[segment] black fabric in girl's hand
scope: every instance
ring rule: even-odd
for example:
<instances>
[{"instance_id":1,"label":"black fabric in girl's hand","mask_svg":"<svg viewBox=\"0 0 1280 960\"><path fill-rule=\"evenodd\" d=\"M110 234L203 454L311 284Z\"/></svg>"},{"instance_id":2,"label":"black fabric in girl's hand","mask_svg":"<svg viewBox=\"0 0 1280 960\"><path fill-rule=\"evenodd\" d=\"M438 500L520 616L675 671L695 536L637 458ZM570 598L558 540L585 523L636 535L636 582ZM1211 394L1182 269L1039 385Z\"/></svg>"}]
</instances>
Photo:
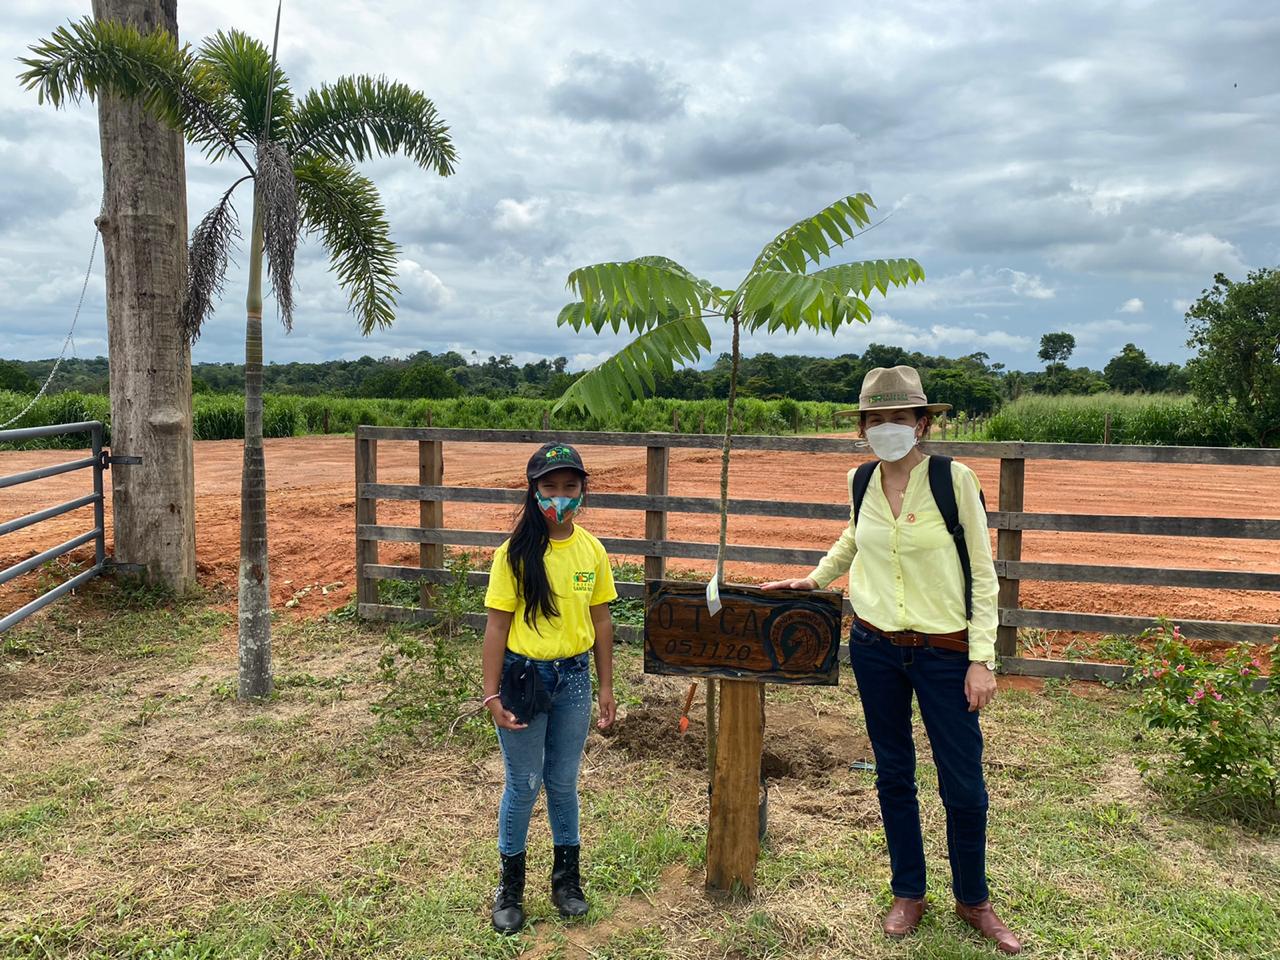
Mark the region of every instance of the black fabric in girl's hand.
<instances>
[{"instance_id":1,"label":"black fabric in girl's hand","mask_svg":"<svg viewBox=\"0 0 1280 960\"><path fill-rule=\"evenodd\" d=\"M550 696L546 691L537 668L528 658L511 661L504 669L500 685L500 699L504 707L514 715L520 723L527 724L540 713L548 712L550 707Z\"/></svg>"}]
</instances>

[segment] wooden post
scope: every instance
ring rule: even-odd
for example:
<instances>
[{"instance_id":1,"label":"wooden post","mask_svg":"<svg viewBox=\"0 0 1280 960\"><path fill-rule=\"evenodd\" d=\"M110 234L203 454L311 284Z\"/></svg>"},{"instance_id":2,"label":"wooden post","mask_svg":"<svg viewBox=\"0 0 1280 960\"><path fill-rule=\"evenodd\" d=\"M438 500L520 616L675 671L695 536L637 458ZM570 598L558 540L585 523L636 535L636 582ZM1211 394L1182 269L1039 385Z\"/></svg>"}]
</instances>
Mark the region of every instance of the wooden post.
<instances>
[{"instance_id":1,"label":"wooden post","mask_svg":"<svg viewBox=\"0 0 1280 960\"><path fill-rule=\"evenodd\" d=\"M363 496L360 489L362 484L376 483L377 469L377 441L373 439L360 439L357 432L355 465L356 473L356 523L357 527L356 554L357 604L373 604L378 602L377 582L364 576L365 564L376 564L378 560L378 541L361 539L358 528L363 525L375 525L377 521L377 498Z\"/></svg>"},{"instance_id":2,"label":"wooden post","mask_svg":"<svg viewBox=\"0 0 1280 960\"><path fill-rule=\"evenodd\" d=\"M999 508L1001 512L1021 512L1024 508L1025 459L1021 458L1001 459L999 490ZM1001 528L997 532L997 560L1018 561L1021 557L1022 531ZM999 579L998 610L1017 609L1019 602L1019 581L1002 576ZM996 649L999 656L1015 656L1017 652L1017 630L1015 626L1002 624L998 626Z\"/></svg>"},{"instance_id":3,"label":"wooden post","mask_svg":"<svg viewBox=\"0 0 1280 960\"><path fill-rule=\"evenodd\" d=\"M439 486L443 484L443 457L441 441L419 441L419 461L418 484L424 486ZM420 505L420 527L428 529L438 529L444 527L443 502L438 500L421 500ZM443 544L424 544L420 545L419 563L422 568L441 569L445 568L445 548ZM420 586L420 604L423 609L430 609L434 585L425 581Z\"/></svg>"},{"instance_id":4,"label":"wooden post","mask_svg":"<svg viewBox=\"0 0 1280 960\"><path fill-rule=\"evenodd\" d=\"M798 407L793 417L793 432L798 434L800 432L801 418L801 412Z\"/></svg>"},{"instance_id":5,"label":"wooden post","mask_svg":"<svg viewBox=\"0 0 1280 960\"><path fill-rule=\"evenodd\" d=\"M433 425L433 410L429 405L426 412L426 426L430 429Z\"/></svg>"},{"instance_id":6,"label":"wooden post","mask_svg":"<svg viewBox=\"0 0 1280 960\"><path fill-rule=\"evenodd\" d=\"M947 440L947 418L944 412L941 418L941 440Z\"/></svg>"},{"instance_id":7,"label":"wooden post","mask_svg":"<svg viewBox=\"0 0 1280 960\"><path fill-rule=\"evenodd\" d=\"M326 435L330 433L330 411L328 407L325 407L323 411L323 419L322 432Z\"/></svg>"},{"instance_id":8,"label":"wooden post","mask_svg":"<svg viewBox=\"0 0 1280 960\"><path fill-rule=\"evenodd\" d=\"M750 681L722 680L720 684L720 744L714 774L707 848L707 887L713 890L753 892L755 887L755 869L759 854L759 799L763 730L761 700L758 684Z\"/></svg>"},{"instance_id":9,"label":"wooden post","mask_svg":"<svg viewBox=\"0 0 1280 960\"><path fill-rule=\"evenodd\" d=\"M670 448L665 446L657 447L651 446L647 448L646 467L646 494L653 496L666 496L668 492L669 457ZM663 510L647 510L645 514L645 539L661 541L667 538L667 512ZM665 577L665 556L645 556L645 580L659 580Z\"/></svg>"},{"instance_id":10,"label":"wooden post","mask_svg":"<svg viewBox=\"0 0 1280 960\"><path fill-rule=\"evenodd\" d=\"M542 415L542 430L546 431L550 429L550 413L549 408L544 408Z\"/></svg>"},{"instance_id":11,"label":"wooden post","mask_svg":"<svg viewBox=\"0 0 1280 960\"><path fill-rule=\"evenodd\" d=\"M819 410L814 413L814 424L815 432L821 432L822 428L821 411Z\"/></svg>"},{"instance_id":12,"label":"wooden post","mask_svg":"<svg viewBox=\"0 0 1280 960\"><path fill-rule=\"evenodd\" d=\"M1103 442L1105 446L1111 443L1111 429L1112 417L1110 412L1105 414L1104 427L1104 437Z\"/></svg>"},{"instance_id":13,"label":"wooden post","mask_svg":"<svg viewBox=\"0 0 1280 960\"><path fill-rule=\"evenodd\" d=\"M677 408L672 411L672 432L676 433L680 433L680 412Z\"/></svg>"},{"instance_id":14,"label":"wooden post","mask_svg":"<svg viewBox=\"0 0 1280 960\"><path fill-rule=\"evenodd\" d=\"M698 433L701 434L705 433L705 426L706 416L705 412L701 412L699 419L698 428Z\"/></svg>"}]
</instances>

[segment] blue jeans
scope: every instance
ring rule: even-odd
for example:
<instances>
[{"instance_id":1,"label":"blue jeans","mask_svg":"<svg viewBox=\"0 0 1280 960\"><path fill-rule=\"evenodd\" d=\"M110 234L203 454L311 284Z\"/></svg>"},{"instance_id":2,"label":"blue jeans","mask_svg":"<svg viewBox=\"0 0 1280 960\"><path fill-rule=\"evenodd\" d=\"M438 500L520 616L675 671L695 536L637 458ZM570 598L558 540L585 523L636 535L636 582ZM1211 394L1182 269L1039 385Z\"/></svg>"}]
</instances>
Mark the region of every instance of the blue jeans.
<instances>
[{"instance_id":1,"label":"blue jeans","mask_svg":"<svg viewBox=\"0 0 1280 960\"><path fill-rule=\"evenodd\" d=\"M532 660L551 699L550 712L537 715L524 730L497 729L505 766L505 786L499 809L499 851L506 856L525 851L532 810L541 788L545 785L548 817L555 845L579 845L579 804L577 786L579 769L590 721L593 695L588 652L571 658L551 661ZM507 651L503 667L524 657Z\"/></svg>"},{"instance_id":2,"label":"blue jeans","mask_svg":"<svg viewBox=\"0 0 1280 960\"><path fill-rule=\"evenodd\" d=\"M915 775L916 761L912 729L912 697L914 691L934 756L940 796L945 809L949 858L955 899L964 905L977 905L988 899L985 865L986 828L988 801L982 770L983 742L977 712L969 712L963 684L969 665L968 654L934 647L902 647L855 624L850 638L850 656L878 769L876 783L891 865L891 887L895 897L922 898L926 890L926 871Z\"/></svg>"}]
</instances>

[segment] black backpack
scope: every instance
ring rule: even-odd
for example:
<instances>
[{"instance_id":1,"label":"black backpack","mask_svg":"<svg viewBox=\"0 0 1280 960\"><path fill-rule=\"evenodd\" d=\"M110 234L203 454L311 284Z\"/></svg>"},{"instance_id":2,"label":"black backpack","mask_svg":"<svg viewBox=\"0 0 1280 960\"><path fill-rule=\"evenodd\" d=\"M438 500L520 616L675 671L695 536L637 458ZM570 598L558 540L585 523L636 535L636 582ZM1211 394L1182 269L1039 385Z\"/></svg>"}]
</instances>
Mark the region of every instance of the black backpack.
<instances>
[{"instance_id":1,"label":"black backpack","mask_svg":"<svg viewBox=\"0 0 1280 960\"><path fill-rule=\"evenodd\" d=\"M964 579L966 622L972 618L972 575L964 528L960 522L951 471L952 458L934 455L928 458L928 479L932 495L956 547ZM852 483L852 495L855 529L859 511L874 471L880 461L873 460L862 464L856 470ZM985 498L979 490L980 499L985 510Z\"/></svg>"}]
</instances>

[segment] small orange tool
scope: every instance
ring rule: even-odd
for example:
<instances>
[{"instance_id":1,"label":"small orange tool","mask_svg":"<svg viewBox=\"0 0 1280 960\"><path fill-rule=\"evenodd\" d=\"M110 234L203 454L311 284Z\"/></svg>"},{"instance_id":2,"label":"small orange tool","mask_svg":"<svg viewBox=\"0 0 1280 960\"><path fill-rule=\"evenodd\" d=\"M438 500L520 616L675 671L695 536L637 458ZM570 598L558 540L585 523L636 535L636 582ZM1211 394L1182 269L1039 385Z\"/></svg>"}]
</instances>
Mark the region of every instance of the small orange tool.
<instances>
[{"instance_id":1,"label":"small orange tool","mask_svg":"<svg viewBox=\"0 0 1280 960\"><path fill-rule=\"evenodd\" d=\"M689 721L688 714L692 704L696 689L698 683L694 682L690 686L685 699L682 713L679 719L678 728L681 735L685 734L689 726Z\"/></svg>"}]
</instances>

